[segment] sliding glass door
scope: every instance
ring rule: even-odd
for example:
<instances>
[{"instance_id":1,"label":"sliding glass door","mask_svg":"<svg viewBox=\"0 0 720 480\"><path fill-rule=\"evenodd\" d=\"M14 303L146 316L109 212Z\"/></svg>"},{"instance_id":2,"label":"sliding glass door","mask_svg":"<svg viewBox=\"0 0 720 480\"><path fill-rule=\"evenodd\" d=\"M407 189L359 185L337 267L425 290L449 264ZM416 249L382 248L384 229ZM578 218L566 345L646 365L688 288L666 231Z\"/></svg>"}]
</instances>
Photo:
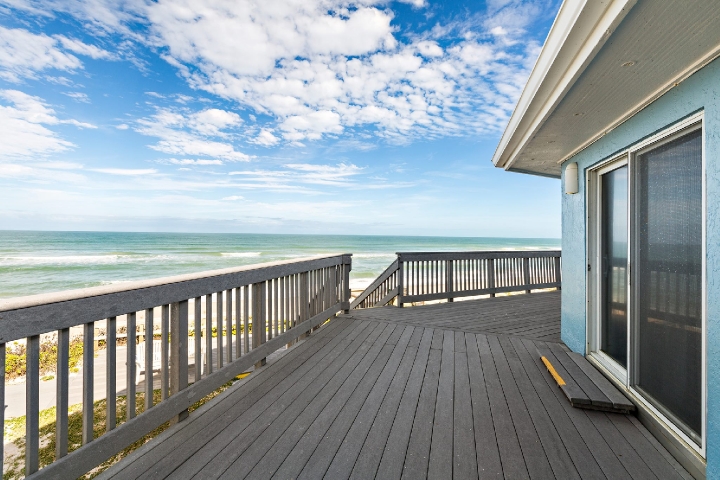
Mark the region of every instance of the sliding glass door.
<instances>
[{"instance_id":1,"label":"sliding glass door","mask_svg":"<svg viewBox=\"0 0 720 480\"><path fill-rule=\"evenodd\" d=\"M648 399L696 441L700 440L702 421L702 150L701 130L696 131L635 156L635 263L633 285L634 314L632 318L637 343L635 373L632 377L633 383Z\"/></svg>"},{"instance_id":2,"label":"sliding glass door","mask_svg":"<svg viewBox=\"0 0 720 480\"><path fill-rule=\"evenodd\" d=\"M601 250L601 323L600 328L601 350L624 368L627 368L627 300L628 222L628 168L626 164L615 167L601 175L601 236L600 240Z\"/></svg>"},{"instance_id":3,"label":"sliding glass door","mask_svg":"<svg viewBox=\"0 0 720 480\"><path fill-rule=\"evenodd\" d=\"M641 145L594 171L596 199L594 222L594 323L591 327L591 349L599 360L650 407L690 441L702 448L704 414L704 362L703 183L702 131L699 123Z\"/></svg>"}]
</instances>

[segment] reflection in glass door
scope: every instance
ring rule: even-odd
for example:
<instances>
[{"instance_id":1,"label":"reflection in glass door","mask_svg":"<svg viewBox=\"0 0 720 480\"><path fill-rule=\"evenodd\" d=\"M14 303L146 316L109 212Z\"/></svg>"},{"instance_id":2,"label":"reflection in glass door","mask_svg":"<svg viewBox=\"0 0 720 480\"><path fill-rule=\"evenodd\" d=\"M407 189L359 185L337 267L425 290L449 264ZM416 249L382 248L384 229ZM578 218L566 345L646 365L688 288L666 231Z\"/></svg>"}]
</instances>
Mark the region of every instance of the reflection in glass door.
<instances>
[{"instance_id":1,"label":"reflection in glass door","mask_svg":"<svg viewBox=\"0 0 720 480\"><path fill-rule=\"evenodd\" d=\"M695 131L636 156L634 170L634 245L633 302L633 373L631 383L657 408L690 437L699 443L702 435L702 282L702 130Z\"/></svg>"},{"instance_id":2,"label":"reflection in glass door","mask_svg":"<svg viewBox=\"0 0 720 480\"><path fill-rule=\"evenodd\" d=\"M623 367L627 369L627 280L628 226L628 166L624 165L601 175L600 179L601 191L601 261L601 296L600 349Z\"/></svg>"}]
</instances>

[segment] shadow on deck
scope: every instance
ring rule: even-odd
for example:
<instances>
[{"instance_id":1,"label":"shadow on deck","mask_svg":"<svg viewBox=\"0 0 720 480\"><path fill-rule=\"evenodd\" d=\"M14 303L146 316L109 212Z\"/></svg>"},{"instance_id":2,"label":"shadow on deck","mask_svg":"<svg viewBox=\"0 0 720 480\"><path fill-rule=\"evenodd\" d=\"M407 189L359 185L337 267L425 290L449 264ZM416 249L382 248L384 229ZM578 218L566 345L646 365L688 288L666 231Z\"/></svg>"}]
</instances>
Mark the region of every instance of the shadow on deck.
<instances>
[{"instance_id":1,"label":"shadow on deck","mask_svg":"<svg viewBox=\"0 0 720 480\"><path fill-rule=\"evenodd\" d=\"M352 311L350 315L341 315L275 361L262 368L106 472L104 478L377 478L387 479L452 478L613 478L691 478L634 417L572 408L537 357L536 345L559 341L560 292L550 292L400 309L391 307Z\"/></svg>"}]
</instances>

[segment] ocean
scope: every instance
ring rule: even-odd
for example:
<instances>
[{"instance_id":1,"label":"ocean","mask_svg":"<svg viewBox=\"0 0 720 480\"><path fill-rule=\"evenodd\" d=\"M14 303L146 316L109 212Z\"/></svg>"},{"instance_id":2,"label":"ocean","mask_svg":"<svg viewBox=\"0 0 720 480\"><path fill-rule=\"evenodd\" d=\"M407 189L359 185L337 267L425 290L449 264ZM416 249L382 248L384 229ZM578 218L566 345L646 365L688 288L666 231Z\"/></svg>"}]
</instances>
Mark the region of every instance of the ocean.
<instances>
[{"instance_id":1,"label":"ocean","mask_svg":"<svg viewBox=\"0 0 720 480\"><path fill-rule=\"evenodd\" d=\"M351 288L364 288L394 260L396 252L430 251L519 250L560 249L560 239L388 236L296 235L264 234L224 234L10 231L0 231L0 298L14 297L160 277L318 255L353 253Z\"/></svg>"}]
</instances>

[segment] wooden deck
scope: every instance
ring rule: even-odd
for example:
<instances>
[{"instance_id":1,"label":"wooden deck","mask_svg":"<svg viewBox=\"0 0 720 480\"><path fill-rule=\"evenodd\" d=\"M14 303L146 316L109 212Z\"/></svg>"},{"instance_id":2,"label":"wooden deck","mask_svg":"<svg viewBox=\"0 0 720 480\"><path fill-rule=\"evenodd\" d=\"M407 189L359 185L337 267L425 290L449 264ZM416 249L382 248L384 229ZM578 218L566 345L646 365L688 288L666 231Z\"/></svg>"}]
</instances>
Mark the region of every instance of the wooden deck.
<instances>
[{"instance_id":1,"label":"wooden deck","mask_svg":"<svg viewBox=\"0 0 720 480\"><path fill-rule=\"evenodd\" d=\"M106 472L103 478L338 478L379 479L563 478L656 479L691 478L634 417L572 408L538 358L535 348L545 340L557 340L559 325L559 294L546 293L400 309L388 308L355 311L334 320L277 360L267 365Z\"/></svg>"}]
</instances>

